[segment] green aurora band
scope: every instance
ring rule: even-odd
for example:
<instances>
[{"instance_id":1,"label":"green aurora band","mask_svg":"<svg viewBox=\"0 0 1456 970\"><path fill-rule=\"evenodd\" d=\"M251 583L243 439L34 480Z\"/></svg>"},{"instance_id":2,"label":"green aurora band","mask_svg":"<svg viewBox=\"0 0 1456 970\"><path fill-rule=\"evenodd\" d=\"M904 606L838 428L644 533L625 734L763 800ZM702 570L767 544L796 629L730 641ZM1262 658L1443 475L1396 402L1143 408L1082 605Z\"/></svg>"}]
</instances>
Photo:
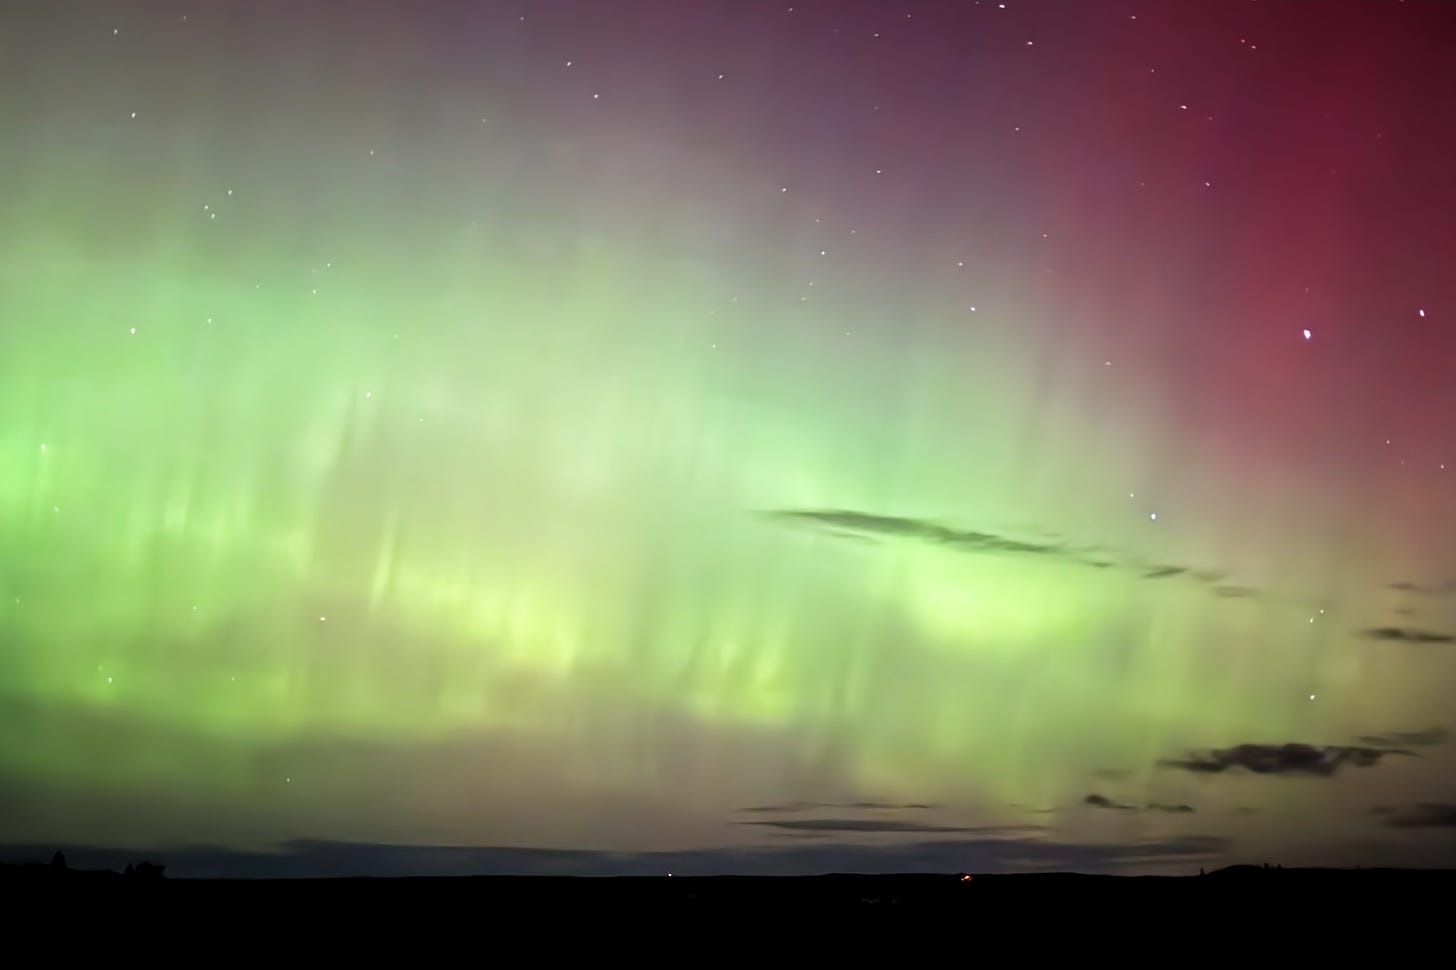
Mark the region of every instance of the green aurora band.
<instances>
[{"instance_id":1,"label":"green aurora band","mask_svg":"<svg viewBox=\"0 0 1456 970\"><path fill-rule=\"evenodd\" d=\"M6 316L38 323L6 332L1 377L0 541L4 543L1 674L17 729L0 734L0 762L11 777L95 787L151 786L228 802L294 783L259 752L311 737L417 744L501 731L538 740L584 789L672 791L653 737L663 714L788 738L804 761L832 763L837 789L951 803L1047 805L1079 796L1093 768L1132 766L1151 792L1187 783L1158 781L1156 760L1191 744L1330 733L1323 706L1301 702L1312 666L1326 692L1368 675L1357 659L1330 656L1318 606L1211 595L1209 584L1051 555L1023 555L872 532L855 541L757 514L776 507L953 510L967 523L1037 522L1062 534L1097 537L1098 423L1091 415L1042 432L1058 461L1017 458L1027 418L1013 391L1029 379L1010 347L972 379L927 357L874 382L867 367L825 371L810 341L758 369L722 350L734 337L693 307L709 283L596 251L582 256L549 299L508 279L437 292L431 306L397 318L411 294L350 281L367 299L331 297L346 270L321 266L314 285L241 287L203 276L183 258L141 253L110 267L69 250L7 251ZM725 812L761 793L707 771L693 801ZM1179 524L1110 528L1143 556L1178 543ZM150 743L109 742L97 727L113 717L143 725ZM639 728L603 739L600 724L636 720ZM648 284L656 295L646 315L633 292ZM1066 482L1078 482L1073 501L1050 503Z\"/></svg>"}]
</instances>

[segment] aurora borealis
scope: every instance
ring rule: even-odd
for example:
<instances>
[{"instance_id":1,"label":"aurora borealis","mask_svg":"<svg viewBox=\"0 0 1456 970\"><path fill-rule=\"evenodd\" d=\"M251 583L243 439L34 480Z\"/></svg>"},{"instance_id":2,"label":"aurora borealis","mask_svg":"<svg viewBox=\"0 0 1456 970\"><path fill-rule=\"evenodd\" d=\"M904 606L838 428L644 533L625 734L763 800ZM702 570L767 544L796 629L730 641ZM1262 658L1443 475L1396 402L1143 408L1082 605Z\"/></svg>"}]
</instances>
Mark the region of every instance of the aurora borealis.
<instances>
[{"instance_id":1,"label":"aurora borealis","mask_svg":"<svg viewBox=\"0 0 1456 970\"><path fill-rule=\"evenodd\" d=\"M1447 740L1456 667L1456 7L1438 0L1348 2L519 0L283 3L17 1L0 10L0 843L267 849L297 840L673 856L707 870L896 865L1166 871L1247 859L1341 865L1456 863L1456 756Z\"/></svg>"}]
</instances>

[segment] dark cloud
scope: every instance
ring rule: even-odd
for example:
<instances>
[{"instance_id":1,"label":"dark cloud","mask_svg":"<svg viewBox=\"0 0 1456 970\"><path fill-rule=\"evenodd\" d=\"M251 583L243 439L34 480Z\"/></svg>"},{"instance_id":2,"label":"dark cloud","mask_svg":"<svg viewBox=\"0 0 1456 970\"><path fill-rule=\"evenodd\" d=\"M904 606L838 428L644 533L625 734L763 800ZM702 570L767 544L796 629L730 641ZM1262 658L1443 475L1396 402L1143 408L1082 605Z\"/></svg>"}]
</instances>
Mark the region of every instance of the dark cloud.
<instances>
[{"instance_id":1,"label":"dark cloud","mask_svg":"<svg viewBox=\"0 0 1456 970\"><path fill-rule=\"evenodd\" d=\"M1118 803L1098 793L1089 793L1083 800L1083 805L1104 809L1127 811L1135 811L1134 806Z\"/></svg>"},{"instance_id":2,"label":"dark cloud","mask_svg":"<svg viewBox=\"0 0 1456 970\"><path fill-rule=\"evenodd\" d=\"M1365 735L1358 739L1361 744L1373 747L1407 747L1428 746L1442 744L1449 740L1449 731L1443 727L1438 726L1416 731L1398 731L1380 735Z\"/></svg>"},{"instance_id":3,"label":"dark cloud","mask_svg":"<svg viewBox=\"0 0 1456 970\"><path fill-rule=\"evenodd\" d=\"M1322 777L1332 776L1343 767L1372 767L1384 757L1393 754L1415 754L1407 750L1388 748L1344 746L1316 746L1300 743L1287 743L1282 745L1258 744L1242 744L1232 748L1189 753L1186 758L1160 761L1161 765L1196 773L1215 774L1238 768L1259 774L1304 775Z\"/></svg>"},{"instance_id":4,"label":"dark cloud","mask_svg":"<svg viewBox=\"0 0 1456 970\"><path fill-rule=\"evenodd\" d=\"M748 813L784 813L814 810L834 806L829 803L806 801L795 801L784 803L742 807L737 811Z\"/></svg>"},{"instance_id":5,"label":"dark cloud","mask_svg":"<svg viewBox=\"0 0 1456 970\"><path fill-rule=\"evenodd\" d=\"M807 811L851 809L873 811L896 811L929 810L937 806L925 803L895 803L872 801L835 802L794 801L784 803L752 806L741 808L737 811L756 813L787 813Z\"/></svg>"},{"instance_id":6,"label":"dark cloud","mask_svg":"<svg viewBox=\"0 0 1456 970\"><path fill-rule=\"evenodd\" d=\"M1090 793L1083 800L1083 805L1104 809L1135 812L1140 810L1134 805L1120 803L1098 793ZM1177 814L1191 813L1195 810L1192 806L1185 804L1175 804L1150 802L1145 805L1143 810Z\"/></svg>"},{"instance_id":7,"label":"dark cloud","mask_svg":"<svg viewBox=\"0 0 1456 970\"><path fill-rule=\"evenodd\" d=\"M875 534L912 539L974 551L1072 557L1074 552L1061 542L1032 542L1008 538L997 534L952 528L932 521L907 517L882 515L846 510L774 510L766 514L779 519L793 521L830 529L860 534Z\"/></svg>"},{"instance_id":8,"label":"dark cloud","mask_svg":"<svg viewBox=\"0 0 1456 970\"><path fill-rule=\"evenodd\" d=\"M796 831L841 832L940 833L1025 833L1038 830L1037 826L1002 826L980 827L948 826L899 820L859 818L812 818L808 819L776 819L747 821L740 824Z\"/></svg>"},{"instance_id":9,"label":"dark cloud","mask_svg":"<svg viewBox=\"0 0 1456 970\"><path fill-rule=\"evenodd\" d=\"M1456 642L1456 637L1450 634L1427 631L1412 628L1394 627L1378 627L1362 631L1361 636L1370 639L1391 642L1426 643L1447 643Z\"/></svg>"},{"instance_id":10,"label":"dark cloud","mask_svg":"<svg viewBox=\"0 0 1456 970\"><path fill-rule=\"evenodd\" d=\"M0 845L0 861L45 861L59 848L73 868L120 868L143 857L166 864L168 875L180 878L277 878L391 876L441 877L470 875L619 876L675 874L684 875L797 875L836 872L862 873L1079 871L1084 872L1144 871L1152 865L1195 866L1224 858L1230 847L1225 839L1193 834L1173 839L1106 844L1065 842L1036 837L944 839L867 845L818 840L796 840L773 845L666 852L622 852L503 847L413 846L369 843L293 842L271 851L249 852L207 847L109 849L78 845Z\"/></svg>"},{"instance_id":11,"label":"dark cloud","mask_svg":"<svg viewBox=\"0 0 1456 970\"><path fill-rule=\"evenodd\" d=\"M915 540L970 553L1027 555L1095 568L1117 568L1136 573L1146 579L1188 577L1210 587L1224 578L1224 572L1213 570L1195 570L1187 566L1145 563L1130 559L1121 563L1109 558L1110 551L1100 546L1074 546L1062 541L1028 541L990 532L958 529L934 521L910 517L882 515L842 509L769 510L762 514L779 521L806 525L840 538L874 536ZM1214 587L1218 589L1244 589L1240 587Z\"/></svg>"},{"instance_id":12,"label":"dark cloud","mask_svg":"<svg viewBox=\"0 0 1456 970\"><path fill-rule=\"evenodd\" d=\"M1395 828L1456 828L1456 804L1442 803L1422 803L1404 808L1386 811L1384 825Z\"/></svg>"},{"instance_id":13,"label":"dark cloud","mask_svg":"<svg viewBox=\"0 0 1456 970\"><path fill-rule=\"evenodd\" d=\"M849 803L847 807L868 810L929 810L935 808L934 804L920 803L905 803L899 804L861 801Z\"/></svg>"},{"instance_id":14,"label":"dark cloud","mask_svg":"<svg viewBox=\"0 0 1456 970\"><path fill-rule=\"evenodd\" d=\"M1389 584L1387 588L1396 591L1419 595L1434 596L1446 595L1456 591L1456 583L1449 582L1434 586L1425 586L1413 582L1403 581Z\"/></svg>"}]
</instances>

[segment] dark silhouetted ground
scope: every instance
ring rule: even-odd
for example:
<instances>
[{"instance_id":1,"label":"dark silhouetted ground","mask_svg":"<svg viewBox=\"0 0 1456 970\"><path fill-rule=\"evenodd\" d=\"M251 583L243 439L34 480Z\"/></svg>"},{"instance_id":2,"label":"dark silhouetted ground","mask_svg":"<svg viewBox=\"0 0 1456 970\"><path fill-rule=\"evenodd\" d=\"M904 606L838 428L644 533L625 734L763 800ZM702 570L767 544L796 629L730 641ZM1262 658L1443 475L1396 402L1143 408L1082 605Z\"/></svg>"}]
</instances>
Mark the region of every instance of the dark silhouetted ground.
<instances>
[{"instance_id":1,"label":"dark silhouetted ground","mask_svg":"<svg viewBox=\"0 0 1456 970\"><path fill-rule=\"evenodd\" d=\"M389 878L217 880L165 879L159 866L138 866L135 872L86 871L37 864L0 866L0 892L40 898L57 894L100 901L139 898L183 907L192 903L233 908L296 906L351 907L433 905L556 910L580 908L744 908L897 906L975 909L1040 902L1148 907L1190 907L1190 915L1209 903L1238 901L1283 907L1324 904L1367 911L1401 902L1411 907L1456 900L1456 871L1377 869L1293 869L1235 866L1199 875L1172 877L1122 877L1063 873L995 875L954 874L874 875L835 874L798 877L636 877L602 878L485 876L452 878Z\"/></svg>"}]
</instances>

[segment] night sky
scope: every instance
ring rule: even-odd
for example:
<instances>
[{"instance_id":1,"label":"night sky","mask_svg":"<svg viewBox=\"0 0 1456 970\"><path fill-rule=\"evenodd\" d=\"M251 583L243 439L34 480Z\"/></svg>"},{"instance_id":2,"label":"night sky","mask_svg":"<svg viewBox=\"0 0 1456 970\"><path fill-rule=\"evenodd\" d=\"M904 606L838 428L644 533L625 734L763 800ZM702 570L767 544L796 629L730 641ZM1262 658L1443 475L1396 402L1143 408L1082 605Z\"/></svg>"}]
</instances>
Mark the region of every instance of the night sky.
<instances>
[{"instance_id":1,"label":"night sky","mask_svg":"<svg viewBox=\"0 0 1456 970\"><path fill-rule=\"evenodd\" d=\"M221 871L368 871L781 872L859 869L1186 871L1238 862L1456 865L1456 402L1456 4L1441 0L788 0L530 0L98 2L7 0L0 9L0 836L8 846L218 847Z\"/></svg>"}]
</instances>

